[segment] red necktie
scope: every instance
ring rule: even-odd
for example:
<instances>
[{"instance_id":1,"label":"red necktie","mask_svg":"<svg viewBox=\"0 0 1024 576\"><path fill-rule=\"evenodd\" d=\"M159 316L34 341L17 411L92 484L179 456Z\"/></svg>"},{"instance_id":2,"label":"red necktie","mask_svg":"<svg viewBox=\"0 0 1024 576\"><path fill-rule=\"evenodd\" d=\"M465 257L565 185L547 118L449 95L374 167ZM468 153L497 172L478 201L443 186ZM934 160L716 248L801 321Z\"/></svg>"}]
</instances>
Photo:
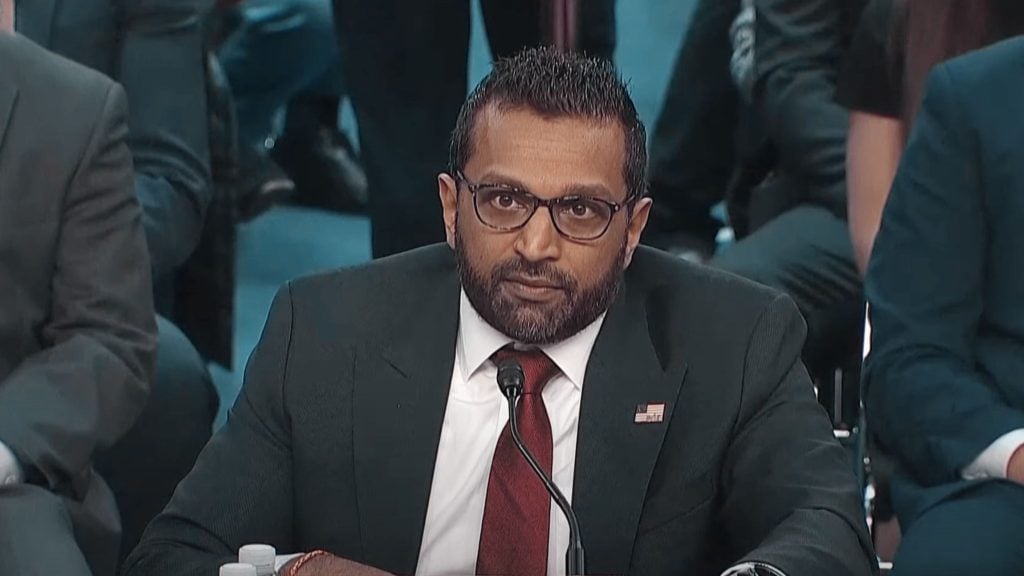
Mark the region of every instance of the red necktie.
<instances>
[{"instance_id":1,"label":"red necktie","mask_svg":"<svg viewBox=\"0 0 1024 576\"><path fill-rule=\"evenodd\" d=\"M548 540L551 504L549 495L513 442L507 423L497 442L489 478L477 564L477 575L528 576L544 576L547 572ZM545 471L551 474L553 448L551 427L541 394L546 383L560 371L541 350L518 351L506 346L491 358L497 365L508 358L515 358L522 366L525 378L523 393L516 407L521 438Z\"/></svg>"}]
</instances>

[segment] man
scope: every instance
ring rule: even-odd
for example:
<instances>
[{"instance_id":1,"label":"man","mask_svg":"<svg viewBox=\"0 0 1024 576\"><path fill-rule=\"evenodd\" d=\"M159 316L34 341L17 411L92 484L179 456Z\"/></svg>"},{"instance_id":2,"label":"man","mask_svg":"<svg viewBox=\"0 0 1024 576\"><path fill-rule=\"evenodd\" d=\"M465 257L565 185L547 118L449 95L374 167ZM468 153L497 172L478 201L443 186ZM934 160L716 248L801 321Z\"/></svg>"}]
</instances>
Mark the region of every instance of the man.
<instances>
[{"instance_id":1,"label":"man","mask_svg":"<svg viewBox=\"0 0 1024 576\"><path fill-rule=\"evenodd\" d=\"M645 131L625 88L606 62L539 48L498 63L463 106L453 137L450 172L438 177L447 242L357 268L291 283L280 292L232 415L126 564L127 575L208 575L245 543L266 542L285 552L312 552L286 566L284 574L343 574L355 562L397 574L562 574L568 526L508 439L505 401L496 384L496 362L516 355L526 371L524 395L517 408L524 437L577 511L590 574L721 574L735 565L764 564L771 574L871 574L873 561L848 460L834 439L799 360L803 324L789 299L728 275L699 268L637 245L652 203L644 194Z\"/></svg>"},{"instance_id":2,"label":"man","mask_svg":"<svg viewBox=\"0 0 1024 576\"><path fill-rule=\"evenodd\" d=\"M808 322L808 337L804 360L814 374L829 373L860 348L863 302L846 221L845 164L846 111L834 101L837 72L866 0L701 0L696 6L652 140L651 193L657 204L647 241L684 256L710 258L710 264L781 290L793 298ZM736 241L713 254L718 223L709 215L712 207L724 199Z\"/></svg>"},{"instance_id":3,"label":"man","mask_svg":"<svg viewBox=\"0 0 1024 576\"><path fill-rule=\"evenodd\" d=\"M738 136L738 166L726 198L737 242L717 255L710 264L787 292L794 299L808 324L808 336L804 359L814 374L829 373L851 355L859 359L863 313L862 287L846 223L845 142L848 121L846 112L834 99L839 66L867 0L753 0L741 13L736 25L753 27L753 55L744 55L742 37L734 37L733 73L742 94L749 98Z\"/></svg>"},{"instance_id":4,"label":"man","mask_svg":"<svg viewBox=\"0 0 1024 576\"><path fill-rule=\"evenodd\" d=\"M124 91L105 77L51 54L19 36L0 31L0 207L0 377L0 575L110 576L115 573L121 524L111 491L90 466L97 449L109 447L129 428L144 405L153 368L157 333L152 304L150 270L139 205L134 194ZM0 29L11 22L0 15Z\"/></svg>"},{"instance_id":5,"label":"man","mask_svg":"<svg viewBox=\"0 0 1024 576\"><path fill-rule=\"evenodd\" d=\"M872 322L872 345L866 368L868 423L900 467L892 482L892 501L904 533L892 574L909 575L971 574L979 576L1018 573L1024 554L1024 362L1024 324L1021 282L1024 157L1019 138L1024 128L1024 39L1017 38L942 64L933 71L891 191L872 253L866 283Z\"/></svg>"},{"instance_id":6,"label":"man","mask_svg":"<svg viewBox=\"0 0 1024 576\"><path fill-rule=\"evenodd\" d=\"M736 163L737 127L741 101L735 79L730 73L730 61L735 58L735 50L729 32L743 5L740 0L699 0L694 7L670 76L662 109L655 123L651 138L649 176L651 197L655 204L643 241L692 260L706 260L714 253L717 233L722 223L711 215L712 208L723 200Z\"/></svg>"},{"instance_id":7,"label":"man","mask_svg":"<svg viewBox=\"0 0 1024 576\"><path fill-rule=\"evenodd\" d=\"M213 0L54 0L46 2L9 0L16 7L16 31L47 49L103 73L125 86L131 112L130 124L137 193L144 210L145 233L152 258L154 279L160 281L188 259L200 238L205 211L211 197L201 14L208 10Z\"/></svg>"},{"instance_id":8,"label":"man","mask_svg":"<svg viewBox=\"0 0 1024 576\"><path fill-rule=\"evenodd\" d=\"M134 189L140 203L158 306L165 315L169 306L162 306L179 267L190 257L200 238L206 209L211 200L202 25L202 17L212 0L13 0L17 32L56 53L109 76L123 86L130 112L128 141L134 164ZM204 361L182 331L162 315L157 322L159 337L157 361L151 396L135 427L115 448L100 455L96 462L118 499L124 525L125 551L134 546L146 525L166 503L178 481L190 470L198 454L210 436L218 399Z\"/></svg>"}]
</instances>

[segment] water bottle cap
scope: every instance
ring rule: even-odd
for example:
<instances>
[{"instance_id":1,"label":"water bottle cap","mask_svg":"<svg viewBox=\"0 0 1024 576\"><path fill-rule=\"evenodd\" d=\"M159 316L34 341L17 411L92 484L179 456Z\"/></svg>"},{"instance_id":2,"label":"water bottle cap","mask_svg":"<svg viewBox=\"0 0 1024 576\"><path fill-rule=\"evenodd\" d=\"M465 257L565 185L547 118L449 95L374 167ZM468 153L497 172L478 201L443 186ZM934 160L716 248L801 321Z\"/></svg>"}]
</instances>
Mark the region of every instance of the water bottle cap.
<instances>
[{"instance_id":1,"label":"water bottle cap","mask_svg":"<svg viewBox=\"0 0 1024 576\"><path fill-rule=\"evenodd\" d=\"M273 546L258 544L250 544L240 547L238 555L238 559L240 563L247 563L252 565L258 569L269 566L273 568L275 561L276 551Z\"/></svg>"},{"instance_id":2,"label":"water bottle cap","mask_svg":"<svg viewBox=\"0 0 1024 576\"><path fill-rule=\"evenodd\" d=\"M257 576L256 567L250 564L236 563L229 563L221 566L219 572L219 576Z\"/></svg>"}]
</instances>

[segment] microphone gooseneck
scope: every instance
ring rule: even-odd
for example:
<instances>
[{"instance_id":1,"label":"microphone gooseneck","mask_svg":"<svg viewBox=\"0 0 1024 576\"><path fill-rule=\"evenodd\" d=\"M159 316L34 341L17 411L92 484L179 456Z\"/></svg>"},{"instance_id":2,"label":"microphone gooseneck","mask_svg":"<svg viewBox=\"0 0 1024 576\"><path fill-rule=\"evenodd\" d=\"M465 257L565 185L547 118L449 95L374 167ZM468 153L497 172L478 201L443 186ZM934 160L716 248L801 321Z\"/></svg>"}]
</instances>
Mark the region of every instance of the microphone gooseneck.
<instances>
[{"instance_id":1,"label":"microphone gooseneck","mask_svg":"<svg viewBox=\"0 0 1024 576\"><path fill-rule=\"evenodd\" d=\"M566 554L566 576L581 576L585 574L584 552L577 518L571 506L558 487L538 463L520 437L516 404L522 393L525 377L522 367L513 357L498 364L497 382L502 394L506 397L509 413L509 427L514 444L540 480L569 523L569 544Z\"/></svg>"}]
</instances>

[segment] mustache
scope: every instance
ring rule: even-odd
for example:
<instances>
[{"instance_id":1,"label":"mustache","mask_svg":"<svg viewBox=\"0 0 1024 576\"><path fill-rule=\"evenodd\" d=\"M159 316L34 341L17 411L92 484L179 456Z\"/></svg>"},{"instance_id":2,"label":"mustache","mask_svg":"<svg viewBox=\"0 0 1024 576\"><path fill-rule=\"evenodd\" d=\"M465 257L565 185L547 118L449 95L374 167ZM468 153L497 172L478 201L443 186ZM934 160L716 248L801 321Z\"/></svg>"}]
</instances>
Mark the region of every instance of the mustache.
<instances>
[{"instance_id":1,"label":"mustache","mask_svg":"<svg viewBox=\"0 0 1024 576\"><path fill-rule=\"evenodd\" d=\"M491 277L495 284L514 277L526 277L536 279L541 279L546 283L570 291L576 288L576 281L570 275L547 262L530 262L520 259L512 259L501 263L492 270Z\"/></svg>"}]
</instances>

